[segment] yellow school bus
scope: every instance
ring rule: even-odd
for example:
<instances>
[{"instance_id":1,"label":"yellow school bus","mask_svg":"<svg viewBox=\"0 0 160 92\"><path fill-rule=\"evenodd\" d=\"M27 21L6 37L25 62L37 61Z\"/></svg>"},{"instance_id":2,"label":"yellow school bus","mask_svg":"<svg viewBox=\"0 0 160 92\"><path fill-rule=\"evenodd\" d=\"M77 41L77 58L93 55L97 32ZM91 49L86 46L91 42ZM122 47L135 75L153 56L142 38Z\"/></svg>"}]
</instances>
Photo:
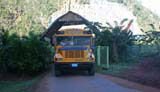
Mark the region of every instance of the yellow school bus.
<instances>
[{"instance_id":1,"label":"yellow school bus","mask_svg":"<svg viewBox=\"0 0 160 92\"><path fill-rule=\"evenodd\" d=\"M71 29L66 29L60 30L55 34L52 40L53 40L55 51L56 52L54 57L55 75L57 76L61 75L63 71L68 70L76 69L81 70L87 70L89 75L94 75L95 73L95 57L93 53L93 48L92 48L94 44L93 35L92 33L83 29L69 28Z\"/></svg>"}]
</instances>

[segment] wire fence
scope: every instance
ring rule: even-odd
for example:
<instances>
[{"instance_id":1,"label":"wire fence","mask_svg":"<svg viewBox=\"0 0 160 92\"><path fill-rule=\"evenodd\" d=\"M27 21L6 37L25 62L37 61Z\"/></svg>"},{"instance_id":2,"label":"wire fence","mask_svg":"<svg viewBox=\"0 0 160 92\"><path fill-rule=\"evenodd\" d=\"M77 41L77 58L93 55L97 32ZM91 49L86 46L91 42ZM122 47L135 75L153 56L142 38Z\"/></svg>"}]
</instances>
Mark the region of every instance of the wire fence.
<instances>
[{"instance_id":1,"label":"wire fence","mask_svg":"<svg viewBox=\"0 0 160 92\"><path fill-rule=\"evenodd\" d=\"M158 45L138 45L140 46L135 45L133 46L128 46L128 53L129 57L142 57L146 56L153 55L159 52L159 50L157 46Z\"/></svg>"},{"instance_id":2,"label":"wire fence","mask_svg":"<svg viewBox=\"0 0 160 92\"><path fill-rule=\"evenodd\" d=\"M142 57L156 54L160 51L159 50L157 46L158 45L141 45L137 46L139 45L136 45L132 46L128 46L127 51L127 57L126 55L127 60L142 58ZM95 50L94 48L94 52L96 59L96 65L101 67L106 68L108 69L109 67L109 46L96 46Z\"/></svg>"}]
</instances>

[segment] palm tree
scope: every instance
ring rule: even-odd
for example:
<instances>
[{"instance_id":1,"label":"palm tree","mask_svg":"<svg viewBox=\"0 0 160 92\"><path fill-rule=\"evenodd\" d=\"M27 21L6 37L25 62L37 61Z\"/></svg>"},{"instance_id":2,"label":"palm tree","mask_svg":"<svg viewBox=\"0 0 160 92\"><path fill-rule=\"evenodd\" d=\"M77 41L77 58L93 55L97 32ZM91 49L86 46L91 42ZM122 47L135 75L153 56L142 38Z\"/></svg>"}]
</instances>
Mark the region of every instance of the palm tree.
<instances>
[{"instance_id":1,"label":"palm tree","mask_svg":"<svg viewBox=\"0 0 160 92\"><path fill-rule=\"evenodd\" d=\"M106 22L107 26L103 27L100 23L93 23L93 24L96 29L96 31L94 32L96 35L96 45L105 46L110 46L111 50L110 55L112 60L116 62L118 62L121 55L126 56L122 54L126 54L127 46L131 43L132 31L130 30L129 29L131 25L133 22L133 20L123 19L119 24L116 20L115 23L115 24L113 27L110 23ZM129 21L128 25L125 28L124 23L126 22Z\"/></svg>"},{"instance_id":2,"label":"palm tree","mask_svg":"<svg viewBox=\"0 0 160 92\"><path fill-rule=\"evenodd\" d=\"M160 49L160 42L159 44L160 38L160 32L158 32L158 28L157 30L154 24L148 24L151 26L151 30L146 31L146 33L142 28L141 30L144 34L145 32L145 37L142 39L138 39L139 44L141 42L142 42L141 45L156 45L157 47L158 53L160 56L160 51L159 53Z\"/></svg>"}]
</instances>

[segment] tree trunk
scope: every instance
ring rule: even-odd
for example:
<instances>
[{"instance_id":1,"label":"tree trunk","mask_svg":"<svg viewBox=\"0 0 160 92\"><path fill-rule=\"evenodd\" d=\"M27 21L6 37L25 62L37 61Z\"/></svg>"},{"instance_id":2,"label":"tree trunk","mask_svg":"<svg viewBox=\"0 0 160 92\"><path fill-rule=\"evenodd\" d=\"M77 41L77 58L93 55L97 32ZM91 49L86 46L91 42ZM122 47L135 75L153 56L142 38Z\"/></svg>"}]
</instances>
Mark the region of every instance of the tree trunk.
<instances>
[{"instance_id":1,"label":"tree trunk","mask_svg":"<svg viewBox=\"0 0 160 92\"><path fill-rule=\"evenodd\" d=\"M113 46L113 57L115 62L119 62L119 59L117 47L116 43L114 41Z\"/></svg>"}]
</instances>

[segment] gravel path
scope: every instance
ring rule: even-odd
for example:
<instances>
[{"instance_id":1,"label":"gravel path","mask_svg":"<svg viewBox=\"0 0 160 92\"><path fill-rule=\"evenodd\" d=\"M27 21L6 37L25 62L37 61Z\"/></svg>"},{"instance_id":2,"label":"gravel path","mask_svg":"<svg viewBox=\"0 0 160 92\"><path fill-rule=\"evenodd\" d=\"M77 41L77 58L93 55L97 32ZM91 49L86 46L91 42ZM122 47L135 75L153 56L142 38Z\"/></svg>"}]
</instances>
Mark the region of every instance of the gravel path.
<instances>
[{"instance_id":1,"label":"gravel path","mask_svg":"<svg viewBox=\"0 0 160 92\"><path fill-rule=\"evenodd\" d=\"M68 75L64 75L60 77L55 77L53 71L49 72L51 73L48 73L36 88L36 92L142 92L135 89L128 88L115 83L107 78L105 75L100 74L96 73L95 76L88 76L83 72L84 73L75 74L69 73Z\"/></svg>"}]
</instances>

